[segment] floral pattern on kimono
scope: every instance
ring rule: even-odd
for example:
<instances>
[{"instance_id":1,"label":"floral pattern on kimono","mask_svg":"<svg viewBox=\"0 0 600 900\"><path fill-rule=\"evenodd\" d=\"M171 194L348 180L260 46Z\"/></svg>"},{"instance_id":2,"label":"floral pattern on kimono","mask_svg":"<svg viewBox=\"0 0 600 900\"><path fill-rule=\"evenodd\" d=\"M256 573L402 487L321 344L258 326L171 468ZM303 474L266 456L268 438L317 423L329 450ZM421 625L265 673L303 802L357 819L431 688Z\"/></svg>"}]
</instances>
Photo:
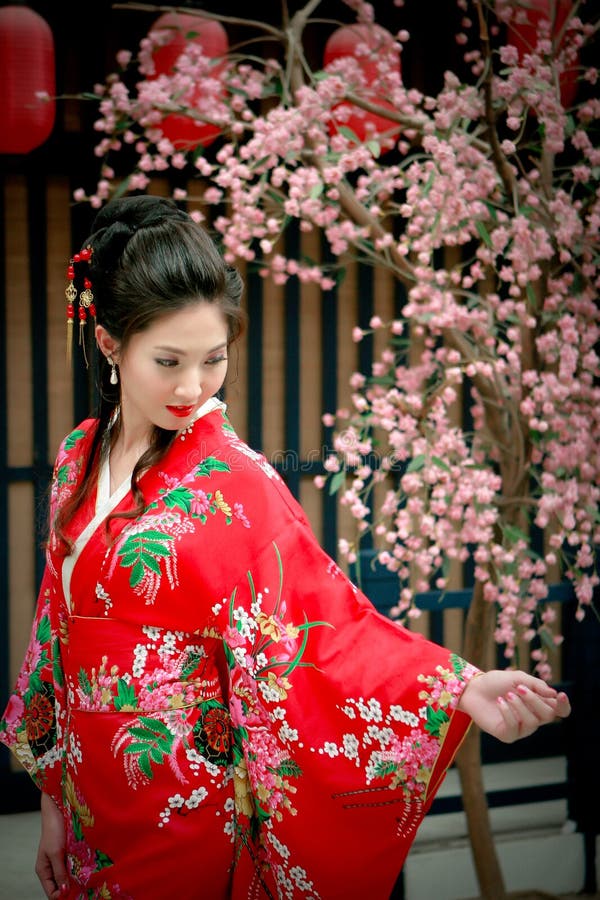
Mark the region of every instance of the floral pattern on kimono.
<instances>
[{"instance_id":1,"label":"floral pattern on kimono","mask_svg":"<svg viewBox=\"0 0 600 900\"><path fill-rule=\"evenodd\" d=\"M454 707L475 670L462 659L380 615L319 546L303 512L269 462L238 439L222 407L215 406L177 437L162 462L142 476L143 511L134 518L114 517L134 504L127 487L104 508L94 496L80 509L71 526L76 545L67 571L52 533L30 645L0 727L0 738L64 811L71 898L162 900L167 892L179 898L387 898L415 834L470 723ZM63 442L54 468L52 514L77 486L96 423L88 419Z\"/></svg>"}]
</instances>

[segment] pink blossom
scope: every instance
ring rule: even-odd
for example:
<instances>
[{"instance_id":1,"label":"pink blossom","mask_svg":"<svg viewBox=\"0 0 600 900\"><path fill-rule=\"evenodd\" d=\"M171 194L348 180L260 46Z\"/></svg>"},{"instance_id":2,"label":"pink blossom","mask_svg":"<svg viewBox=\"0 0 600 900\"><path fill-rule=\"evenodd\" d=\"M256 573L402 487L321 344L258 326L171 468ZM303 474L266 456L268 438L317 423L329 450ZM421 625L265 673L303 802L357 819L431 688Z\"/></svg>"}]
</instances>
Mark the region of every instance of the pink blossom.
<instances>
[{"instance_id":1,"label":"pink blossom","mask_svg":"<svg viewBox=\"0 0 600 900\"><path fill-rule=\"evenodd\" d=\"M471 554L487 600L498 604L497 636L513 656L519 639L531 636L531 613L544 602L545 564L563 566L586 605L591 588L582 573L591 567L600 530L592 512L599 504L600 389L597 235L600 228L600 206L590 175L600 163L592 126L600 116L600 100L582 97L567 118L558 89L563 72L578 69L588 85L597 82L597 68L578 63L593 28L578 16L570 19L558 47L551 47L549 24L540 23L536 44L525 54L501 39L517 9L503 0L489 12L489 35L501 63L488 82L481 77L485 60L470 36L476 32L465 11L457 40L464 46L465 78L449 70L437 96L424 96L392 74L383 53L378 69L378 90L404 119L393 159L333 128L350 113L342 103L349 87L368 101L373 99L356 60L340 61L291 92L277 92L286 63L235 56L219 80L198 48L187 48L173 75L150 79L155 34L141 41L137 59L142 80L132 86L116 74L94 89L98 103L97 148L102 177L95 192L76 191L76 199L100 207L114 189L123 145L137 156L127 188L145 190L157 174L189 164L200 178L188 191L196 216L209 218L211 205L223 207L214 221L228 261L254 264L261 275L282 286L292 279L330 291L347 259L366 259L378 276L395 278L403 287L402 307L393 320L378 290L368 329L355 325L350 336L356 344L376 330L372 368L351 374L333 452L323 461L326 475L348 472L338 499L353 515L357 541L348 540L340 553L354 557L360 536L370 530L385 549L380 560L400 578L398 611L410 610L415 586L440 582L440 561L461 562ZM215 153L176 152L159 130L165 109L174 107L217 123L223 134ZM510 496L511 480L500 477L517 469L533 477L523 514L549 532L546 562L533 559L526 541L515 541L507 525L518 498ZM289 219L295 219L304 240L320 234L328 245L329 260L311 259L303 245L299 256L278 247ZM506 132L501 153L488 142L488 101ZM349 4L362 22L374 20L374 5L354 0ZM472 430L462 430L461 403L471 410ZM538 673L548 674L546 651L536 659ZM419 150L399 164L396 156L414 146ZM326 413L322 424L334 429L337 418ZM122 66L135 62L125 50L118 58ZM570 166L552 163L565 150ZM196 104L193 90L201 83L203 100ZM218 95L223 83L228 87L227 104ZM330 478L318 476L316 483L323 488ZM560 559L567 544L571 563Z\"/></svg>"}]
</instances>

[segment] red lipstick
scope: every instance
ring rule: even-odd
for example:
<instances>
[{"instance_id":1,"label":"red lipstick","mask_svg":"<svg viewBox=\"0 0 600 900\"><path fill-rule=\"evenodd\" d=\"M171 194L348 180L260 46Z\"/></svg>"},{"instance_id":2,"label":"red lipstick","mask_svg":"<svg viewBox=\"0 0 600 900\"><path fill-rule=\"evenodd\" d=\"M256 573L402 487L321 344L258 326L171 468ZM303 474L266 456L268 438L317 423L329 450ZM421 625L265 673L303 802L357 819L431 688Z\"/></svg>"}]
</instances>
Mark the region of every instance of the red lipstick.
<instances>
[{"instance_id":1,"label":"red lipstick","mask_svg":"<svg viewBox=\"0 0 600 900\"><path fill-rule=\"evenodd\" d=\"M181 418L187 417L191 414L194 409L193 404L189 406L167 406L168 411L174 415Z\"/></svg>"}]
</instances>

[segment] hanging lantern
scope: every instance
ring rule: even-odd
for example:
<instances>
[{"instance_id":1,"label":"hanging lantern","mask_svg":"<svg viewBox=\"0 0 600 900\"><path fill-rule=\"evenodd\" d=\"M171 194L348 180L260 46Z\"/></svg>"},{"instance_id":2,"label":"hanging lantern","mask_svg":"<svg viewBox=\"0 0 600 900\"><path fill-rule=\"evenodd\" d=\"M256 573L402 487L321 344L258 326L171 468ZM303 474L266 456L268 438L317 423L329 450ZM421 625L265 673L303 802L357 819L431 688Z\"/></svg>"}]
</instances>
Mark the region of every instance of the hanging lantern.
<instances>
[{"instance_id":1,"label":"hanging lantern","mask_svg":"<svg viewBox=\"0 0 600 900\"><path fill-rule=\"evenodd\" d=\"M51 134L55 118L55 61L53 35L47 22L37 13L25 6L10 5L0 8L0 109L2 117L2 126L0 130L0 154L25 154L41 145ZM39 93L47 94L50 99L40 99Z\"/></svg>"},{"instance_id":2,"label":"hanging lantern","mask_svg":"<svg viewBox=\"0 0 600 900\"><path fill-rule=\"evenodd\" d=\"M552 25L548 33L553 40L561 31L570 14L573 5L572 0L527 0L527 4L519 8L518 19L515 14L507 29L507 36L508 42L517 48L521 61L525 54L532 53L535 49L540 32L539 23L544 20ZM567 109L572 105L577 93L577 74L572 66L568 71L563 72L559 78L562 105Z\"/></svg>"},{"instance_id":3,"label":"hanging lantern","mask_svg":"<svg viewBox=\"0 0 600 900\"><path fill-rule=\"evenodd\" d=\"M381 59L386 59L391 70L400 74L401 70L399 51L391 34L383 28L375 24L355 24L340 27L332 33L326 43L324 51L324 68L337 60L352 56L359 65L366 84L364 98L378 105L395 111L394 105L378 94L379 64ZM400 132L400 127L394 122L382 116L361 109L347 102L342 102L334 107L335 115L330 124L330 134L335 135L343 125L352 130L361 142L373 138L380 140L384 149L392 148ZM366 54L357 51L360 45L366 45L370 52Z\"/></svg>"},{"instance_id":4,"label":"hanging lantern","mask_svg":"<svg viewBox=\"0 0 600 900\"><path fill-rule=\"evenodd\" d=\"M174 13L166 13L157 19L150 29L151 33L164 31L164 41L152 51L152 55L155 71L154 76L148 76L148 81L163 75L173 76L178 60L188 44L196 44L200 46L204 56L222 60L211 68L211 77L216 78L222 73L226 65L229 47L227 33L221 24L217 21L190 14ZM159 127L165 137L169 139L176 148L189 150L199 146L207 147L220 135L220 129L215 125L198 121L187 115L173 113L164 117ZM191 109L201 107L206 101L205 89L201 84L191 88L180 100ZM225 93L221 86L220 97Z\"/></svg>"}]
</instances>

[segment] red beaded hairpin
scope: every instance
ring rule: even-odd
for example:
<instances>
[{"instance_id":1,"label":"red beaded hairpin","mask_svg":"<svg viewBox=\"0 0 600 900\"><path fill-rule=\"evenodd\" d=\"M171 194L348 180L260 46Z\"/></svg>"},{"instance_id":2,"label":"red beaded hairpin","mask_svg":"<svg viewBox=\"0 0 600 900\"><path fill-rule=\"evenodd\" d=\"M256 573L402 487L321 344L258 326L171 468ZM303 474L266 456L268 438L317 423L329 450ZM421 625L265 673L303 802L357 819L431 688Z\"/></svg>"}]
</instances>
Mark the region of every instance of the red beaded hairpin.
<instances>
[{"instance_id":1,"label":"red beaded hairpin","mask_svg":"<svg viewBox=\"0 0 600 900\"><path fill-rule=\"evenodd\" d=\"M88 246L72 256L67 269L68 284L65 290L65 295L67 302L67 362L71 364L73 335L73 326L75 315L74 303L77 297L77 290L74 284L75 276L75 265L79 263L89 263L93 252L92 248ZM88 363L85 345L85 328L88 310L95 322L96 316L91 280L84 275L83 283L84 287L79 294L79 307L78 311L79 323L79 343L83 348L84 359L87 367Z\"/></svg>"}]
</instances>

